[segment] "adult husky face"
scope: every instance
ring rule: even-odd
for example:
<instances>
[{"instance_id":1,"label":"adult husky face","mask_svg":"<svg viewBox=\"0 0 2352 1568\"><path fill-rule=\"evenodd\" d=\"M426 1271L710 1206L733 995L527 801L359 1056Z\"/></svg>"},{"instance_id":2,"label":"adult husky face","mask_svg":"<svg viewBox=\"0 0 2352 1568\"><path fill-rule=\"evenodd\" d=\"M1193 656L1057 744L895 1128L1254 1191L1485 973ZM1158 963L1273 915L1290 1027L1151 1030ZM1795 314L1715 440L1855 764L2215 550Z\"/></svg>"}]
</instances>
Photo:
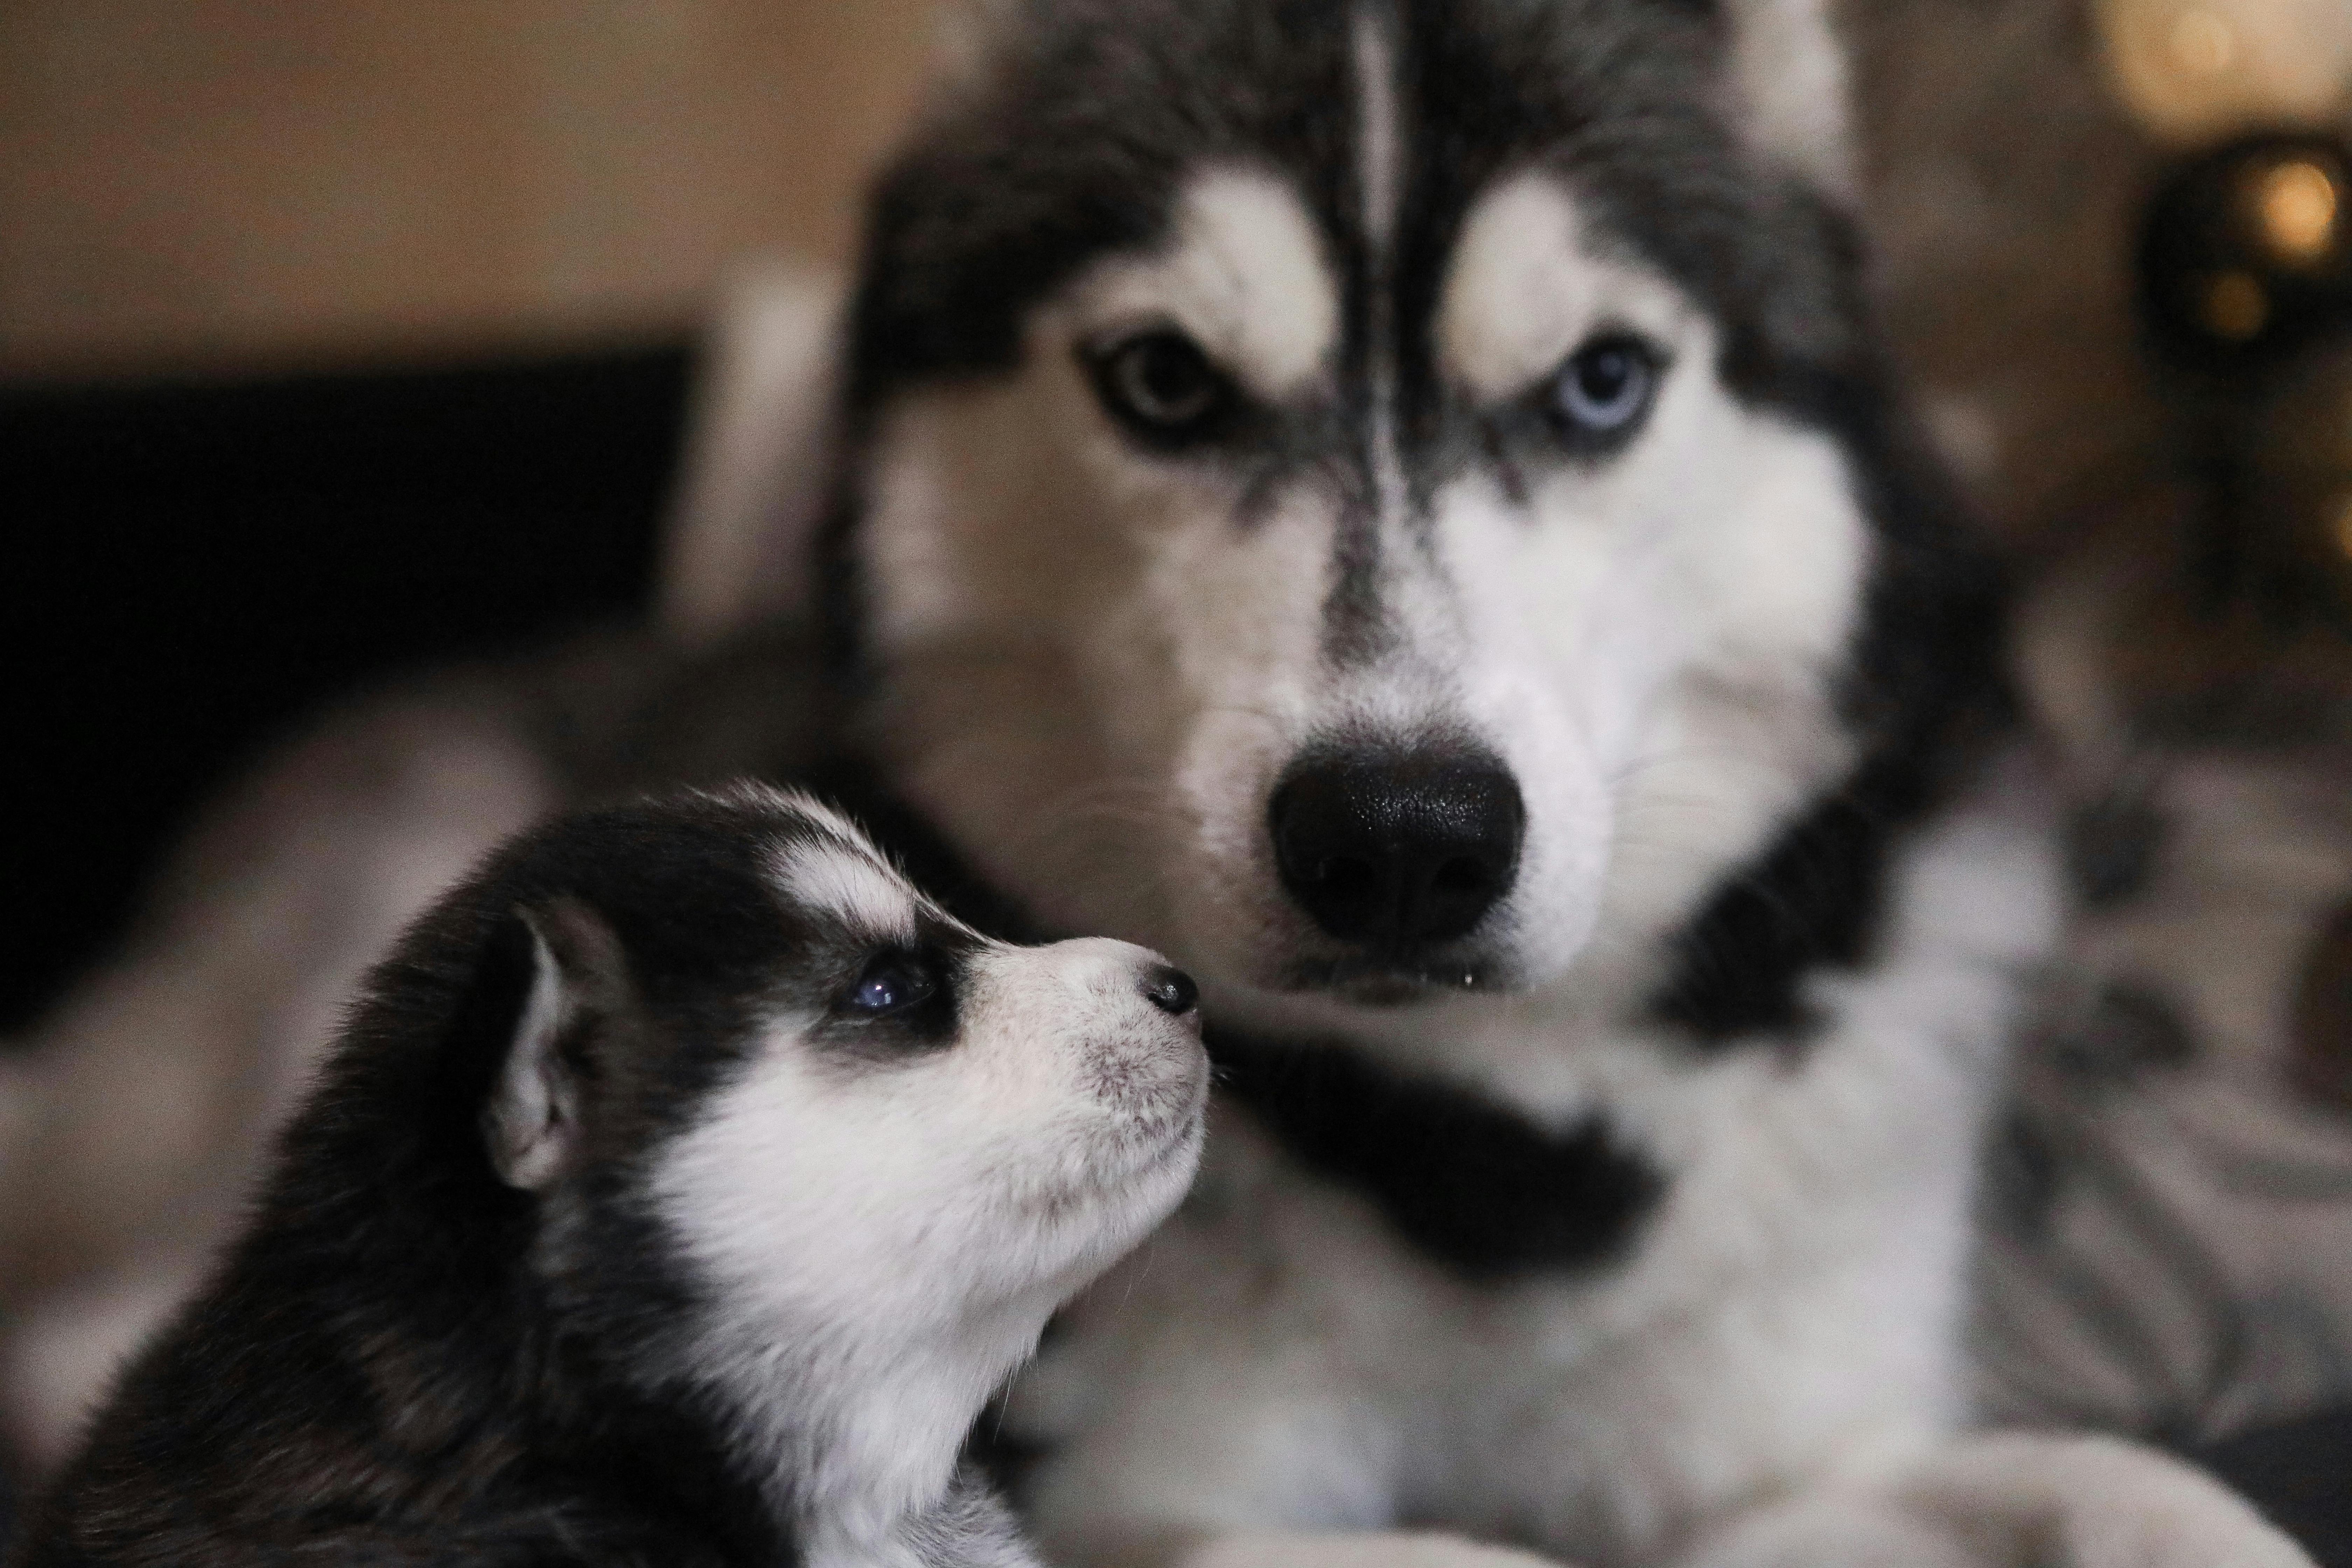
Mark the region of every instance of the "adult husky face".
<instances>
[{"instance_id":1,"label":"adult husky face","mask_svg":"<svg viewBox=\"0 0 2352 1568\"><path fill-rule=\"evenodd\" d=\"M1097 5L1045 0L984 41L957 97L881 189L853 336L845 625L877 682L873 741L912 800L1049 926L1118 931L1200 970L1229 1008L1298 1017L1455 990L1527 990L1632 963L1803 804L1865 760L1917 702L1883 683L1935 679L1880 644L1949 631L1903 590L1920 522L1875 501L1885 462L1845 240L1807 135L1759 97L1752 13L1809 9L1761 0L1741 11L1657 1Z\"/></svg>"}]
</instances>

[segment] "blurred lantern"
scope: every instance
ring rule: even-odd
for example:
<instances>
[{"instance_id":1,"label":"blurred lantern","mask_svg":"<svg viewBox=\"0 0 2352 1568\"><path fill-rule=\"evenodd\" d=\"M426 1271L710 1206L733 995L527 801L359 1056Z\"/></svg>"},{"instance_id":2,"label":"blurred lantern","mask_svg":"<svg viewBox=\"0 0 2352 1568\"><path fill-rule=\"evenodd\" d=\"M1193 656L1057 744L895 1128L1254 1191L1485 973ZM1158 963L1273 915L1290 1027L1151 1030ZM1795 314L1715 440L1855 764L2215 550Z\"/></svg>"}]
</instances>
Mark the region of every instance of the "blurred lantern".
<instances>
[{"instance_id":1,"label":"blurred lantern","mask_svg":"<svg viewBox=\"0 0 2352 1568\"><path fill-rule=\"evenodd\" d=\"M2284 633L2318 623L2352 631L2352 150L2326 136L2295 134L2253 137L2186 162L2158 192L2148 211L2140 250L2142 310L2154 344L2168 362L2195 373L2182 387L2184 410L2196 419L2210 492L2198 562L2206 601L2247 601Z\"/></svg>"},{"instance_id":2,"label":"blurred lantern","mask_svg":"<svg viewBox=\"0 0 2352 1568\"><path fill-rule=\"evenodd\" d=\"M2147 318L2161 346L2175 356L2208 367L2260 361L2314 343L2352 324L2352 155L2339 141L2315 135L2273 135L2243 141L2186 163L2158 193L2149 210L2141 247L2143 298Z\"/></svg>"},{"instance_id":3,"label":"blurred lantern","mask_svg":"<svg viewBox=\"0 0 2352 1568\"><path fill-rule=\"evenodd\" d=\"M2106 67L2118 93L2146 130L2161 141L2182 146L2204 145L2261 127L2322 125L2342 110L2352 76L2352 5L2345 0L2095 0Z\"/></svg>"}]
</instances>

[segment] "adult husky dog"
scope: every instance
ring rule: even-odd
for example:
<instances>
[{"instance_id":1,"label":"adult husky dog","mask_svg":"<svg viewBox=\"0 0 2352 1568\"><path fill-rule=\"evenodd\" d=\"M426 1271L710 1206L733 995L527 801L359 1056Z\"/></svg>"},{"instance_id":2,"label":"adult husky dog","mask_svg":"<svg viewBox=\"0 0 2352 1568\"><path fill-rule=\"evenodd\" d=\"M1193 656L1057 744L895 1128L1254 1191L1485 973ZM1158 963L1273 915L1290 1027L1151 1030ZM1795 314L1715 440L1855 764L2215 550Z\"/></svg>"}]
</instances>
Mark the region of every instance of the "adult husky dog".
<instances>
[{"instance_id":1,"label":"adult husky dog","mask_svg":"<svg viewBox=\"0 0 2352 1568\"><path fill-rule=\"evenodd\" d=\"M1993 592L1881 383L1847 218L1839 55L1811 0L1419 0L1263 4L1016 0L982 21L961 87L881 186L850 331L845 480L833 542L835 628L867 683L859 731L885 777L990 890L1047 931L1106 930L1165 949L1202 975L1228 1077L1207 1174L1146 1260L1093 1299L1010 1405L1011 1428L1045 1450L1025 1486L1038 1528L1068 1557L1185 1548L1234 1531L1433 1524L1594 1562L2010 1562L2215 1563L2294 1554L2163 1462L2114 1447L1948 1436L1962 1413L1956 1354L1973 1155L2019 981L2055 924L2040 840L1981 763L1999 708Z\"/></svg>"},{"instance_id":2,"label":"adult husky dog","mask_svg":"<svg viewBox=\"0 0 2352 1568\"><path fill-rule=\"evenodd\" d=\"M1297 1561L1324 1531L1428 1527L1408 1550L1445 1558L1454 1536L1512 1542L1583 1563L2290 1564L2300 1555L2220 1489L2159 1458L2095 1439L1965 1436L1958 1332L1974 1155L2019 987L2058 919L2030 792L2000 763L1996 593L1882 382L1850 229L1840 58L1813 0L1007 0L974 16L956 83L879 192L847 342L826 597L871 818L976 920L1148 942L1198 975L1225 1077L1200 1188L1142 1256L1080 1306L1006 1406L1032 1522L1064 1561ZM579 787L551 763L502 802Z\"/></svg>"}]
</instances>

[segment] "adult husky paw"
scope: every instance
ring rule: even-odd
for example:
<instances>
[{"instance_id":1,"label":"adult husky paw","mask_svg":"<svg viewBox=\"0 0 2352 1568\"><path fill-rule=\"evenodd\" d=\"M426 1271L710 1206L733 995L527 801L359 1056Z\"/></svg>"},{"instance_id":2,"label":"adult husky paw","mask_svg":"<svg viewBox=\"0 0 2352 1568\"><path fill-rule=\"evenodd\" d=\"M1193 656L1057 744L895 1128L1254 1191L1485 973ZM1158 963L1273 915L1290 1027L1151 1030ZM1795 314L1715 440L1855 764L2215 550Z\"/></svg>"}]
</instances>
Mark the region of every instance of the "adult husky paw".
<instances>
[{"instance_id":1,"label":"adult husky paw","mask_svg":"<svg viewBox=\"0 0 2352 1568\"><path fill-rule=\"evenodd\" d=\"M2210 1477L2156 1451L2107 1437L2001 1434L1965 1438L1939 1449L1900 1475L1870 1489L1821 1490L1760 1511L1705 1542L1681 1568L2313 1568L2310 1557L2243 1500Z\"/></svg>"},{"instance_id":2,"label":"adult husky paw","mask_svg":"<svg viewBox=\"0 0 2352 1568\"><path fill-rule=\"evenodd\" d=\"M1989 1548L1978 1560L2000 1563L2058 1562L2087 1568L2313 1568L2309 1555L2236 1494L2200 1470L2154 1450L2109 1437L1997 1434L1964 1439L1929 1458L1906 1489L1909 1501Z\"/></svg>"}]
</instances>

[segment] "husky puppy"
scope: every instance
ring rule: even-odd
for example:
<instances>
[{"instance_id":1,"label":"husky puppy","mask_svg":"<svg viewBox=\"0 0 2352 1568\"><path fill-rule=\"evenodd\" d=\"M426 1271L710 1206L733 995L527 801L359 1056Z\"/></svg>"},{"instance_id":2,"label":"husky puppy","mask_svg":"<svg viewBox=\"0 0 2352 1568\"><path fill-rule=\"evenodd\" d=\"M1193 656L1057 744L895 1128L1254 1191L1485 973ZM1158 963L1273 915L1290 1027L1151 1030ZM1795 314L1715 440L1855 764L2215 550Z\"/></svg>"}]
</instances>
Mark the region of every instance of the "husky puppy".
<instances>
[{"instance_id":1,"label":"husky puppy","mask_svg":"<svg viewBox=\"0 0 2352 1568\"><path fill-rule=\"evenodd\" d=\"M373 976L314 1096L290 1126L251 1227L211 1285L130 1373L14 1559L36 1564L480 1563L1015 1565L1032 1561L993 1496L958 1465L958 1446L987 1395L1032 1349L1050 1311L1171 1207L1193 1173L1207 1078L1191 981L1142 949L1101 940L1024 951L982 939L917 896L845 820L801 798L746 788L574 816L520 838L422 919Z\"/></svg>"}]
</instances>

